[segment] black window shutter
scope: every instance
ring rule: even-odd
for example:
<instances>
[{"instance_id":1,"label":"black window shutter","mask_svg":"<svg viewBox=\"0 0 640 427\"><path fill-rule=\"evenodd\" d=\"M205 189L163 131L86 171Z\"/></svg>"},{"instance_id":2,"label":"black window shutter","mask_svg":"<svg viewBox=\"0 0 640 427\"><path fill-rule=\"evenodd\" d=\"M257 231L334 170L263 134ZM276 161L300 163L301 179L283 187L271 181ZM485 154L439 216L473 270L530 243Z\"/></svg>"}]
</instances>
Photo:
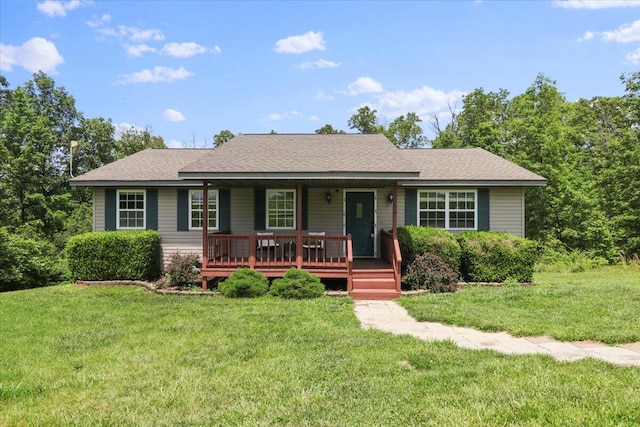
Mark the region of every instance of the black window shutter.
<instances>
[{"instance_id":1,"label":"black window shutter","mask_svg":"<svg viewBox=\"0 0 640 427\"><path fill-rule=\"evenodd\" d=\"M266 192L264 188L254 188L254 230L266 230Z\"/></svg>"},{"instance_id":2,"label":"black window shutter","mask_svg":"<svg viewBox=\"0 0 640 427\"><path fill-rule=\"evenodd\" d=\"M221 231L230 231L230 189L219 189L219 199L218 203L219 215L219 225L218 229Z\"/></svg>"},{"instance_id":3,"label":"black window shutter","mask_svg":"<svg viewBox=\"0 0 640 427\"><path fill-rule=\"evenodd\" d=\"M488 189L477 189L478 199L478 231L490 231L490 200L489 196L490 190Z\"/></svg>"},{"instance_id":4,"label":"black window shutter","mask_svg":"<svg viewBox=\"0 0 640 427\"><path fill-rule=\"evenodd\" d=\"M177 231L188 231L190 218L189 217L189 189L177 189Z\"/></svg>"},{"instance_id":5,"label":"black window shutter","mask_svg":"<svg viewBox=\"0 0 640 427\"><path fill-rule=\"evenodd\" d=\"M158 230L158 189L146 189L146 229L151 230Z\"/></svg>"},{"instance_id":6,"label":"black window shutter","mask_svg":"<svg viewBox=\"0 0 640 427\"><path fill-rule=\"evenodd\" d=\"M105 218L104 222L106 231L116 230L116 211L116 189L112 188L105 188Z\"/></svg>"},{"instance_id":7,"label":"black window shutter","mask_svg":"<svg viewBox=\"0 0 640 427\"><path fill-rule=\"evenodd\" d=\"M302 230L308 230L308 198L309 194L308 187L307 189L306 187L302 189L302 227L301 225Z\"/></svg>"},{"instance_id":8,"label":"black window shutter","mask_svg":"<svg viewBox=\"0 0 640 427\"><path fill-rule=\"evenodd\" d=\"M418 225L417 210L417 189L413 188L405 188L405 225Z\"/></svg>"}]
</instances>

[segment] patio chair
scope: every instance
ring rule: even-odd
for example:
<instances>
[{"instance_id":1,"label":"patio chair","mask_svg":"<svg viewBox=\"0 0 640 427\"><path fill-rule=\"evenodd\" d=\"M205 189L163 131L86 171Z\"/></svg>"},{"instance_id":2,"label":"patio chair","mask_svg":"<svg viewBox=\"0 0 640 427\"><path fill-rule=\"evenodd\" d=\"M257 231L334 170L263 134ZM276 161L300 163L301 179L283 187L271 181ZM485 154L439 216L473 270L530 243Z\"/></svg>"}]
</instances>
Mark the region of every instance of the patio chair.
<instances>
[{"instance_id":1,"label":"patio chair","mask_svg":"<svg viewBox=\"0 0 640 427\"><path fill-rule=\"evenodd\" d=\"M308 232L304 242L303 243L303 255L305 260L309 259L314 260L322 260L323 258L324 245L325 241L319 237L325 236L325 232Z\"/></svg>"},{"instance_id":2,"label":"patio chair","mask_svg":"<svg viewBox=\"0 0 640 427\"><path fill-rule=\"evenodd\" d=\"M256 242L257 245L256 256L258 260L274 259L276 254L276 250L279 245L274 239L257 239ZM273 236L273 232L259 232L255 234L258 236Z\"/></svg>"}]
</instances>

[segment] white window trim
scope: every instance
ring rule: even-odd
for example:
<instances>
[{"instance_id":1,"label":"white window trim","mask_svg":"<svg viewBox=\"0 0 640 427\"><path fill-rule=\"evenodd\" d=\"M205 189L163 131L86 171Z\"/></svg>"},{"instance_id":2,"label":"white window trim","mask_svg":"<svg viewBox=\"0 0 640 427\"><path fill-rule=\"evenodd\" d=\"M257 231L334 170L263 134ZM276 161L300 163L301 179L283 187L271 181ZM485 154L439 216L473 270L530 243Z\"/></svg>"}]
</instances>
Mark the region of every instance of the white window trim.
<instances>
[{"instance_id":1,"label":"white window trim","mask_svg":"<svg viewBox=\"0 0 640 427\"><path fill-rule=\"evenodd\" d=\"M213 231L219 230L219 215L220 207L219 190L215 189L208 189L208 194L216 193L216 208L215 212L216 218L216 227L208 227L208 230ZM188 201L189 205L189 217L188 215L189 223L189 230L202 230L202 227L192 227L192 215L193 211L192 206L192 194L196 192L202 193L204 190L194 189L190 189ZM211 210L208 210L209 218L211 214Z\"/></svg>"},{"instance_id":2,"label":"white window trim","mask_svg":"<svg viewBox=\"0 0 640 427\"><path fill-rule=\"evenodd\" d=\"M285 189L266 189L265 194L265 226L267 230L297 230L297 214L298 216L297 207L297 197L298 197L296 189L287 188ZM278 192L293 192L294 199L293 216L293 227L269 227L269 193L276 193Z\"/></svg>"},{"instance_id":3,"label":"white window trim","mask_svg":"<svg viewBox=\"0 0 640 427\"><path fill-rule=\"evenodd\" d=\"M422 210L420 208L421 193L436 192L441 192L445 193L445 228L442 229L453 231L476 231L478 228L478 198L477 189L453 188L455 189L432 188L427 189L421 189L417 191L417 213L416 211L417 224L420 225L420 214ZM450 219L449 197L450 193L466 193L470 192L474 193L474 228L457 228L449 227Z\"/></svg>"},{"instance_id":4,"label":"white window trim","mask_svg":"<svg viewBox=\"0 0 640 427\"><path fill-rule=\"evenodd\" d=\"M116 230L146 230L146 202L147 198L145 189L116 189ZM143 210L142 208L143 216L143 227L120 227L120 211L121 213L120 204L120 192L127 193L143 193ZM126 211L130 211L128 208Z\"/></svg>"}]
</instances>

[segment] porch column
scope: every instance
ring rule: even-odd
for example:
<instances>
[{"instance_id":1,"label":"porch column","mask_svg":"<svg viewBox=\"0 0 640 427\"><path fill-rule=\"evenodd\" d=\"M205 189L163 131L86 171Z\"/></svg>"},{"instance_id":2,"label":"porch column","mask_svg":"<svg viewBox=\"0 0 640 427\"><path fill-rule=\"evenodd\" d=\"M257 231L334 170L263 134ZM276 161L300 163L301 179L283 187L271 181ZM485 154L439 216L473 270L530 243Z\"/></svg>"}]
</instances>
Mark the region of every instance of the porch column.
<instances>
[{"instance_id":1,"label":"porch column","mask_svg":"<svg viewBox=\"0 0 640 427\"><path fill-rule=\"evenodd\" d=\"M398 224L397 218L398 190L397 182L394 182L393 187L393 193L392 212L392 236L395 241L397 238L397 222Z\"/></svg>"},{"instance_id":2,"label":"porch column","mask_svg":"<svg viewBox=\"0 0 640 427\"><path fill-rule=\"evenodd\" d=\"M203 257L202 268L206 269L208 261L208 198L208 191L209 181L203 181L203 201L202 236L202 255ZM203 275L202 280L202 286L203 290L207 290L207 277Z\"/></svg>"},{"instance_id":3,"label":"porch column","mask_svg":"<svg viewBox=\"0 0 640 427\"><path fill-rule=\"evenodd\" d=\"M296 240L296 263L297 269L301 269L302 267L303 256L302 251L302 217L303 219L302 210L303 206L302 199L302 182L297 183L297 194L296 201L297 205L296 212L296 229L297 233Z\"/></svg>"}]
</instances>

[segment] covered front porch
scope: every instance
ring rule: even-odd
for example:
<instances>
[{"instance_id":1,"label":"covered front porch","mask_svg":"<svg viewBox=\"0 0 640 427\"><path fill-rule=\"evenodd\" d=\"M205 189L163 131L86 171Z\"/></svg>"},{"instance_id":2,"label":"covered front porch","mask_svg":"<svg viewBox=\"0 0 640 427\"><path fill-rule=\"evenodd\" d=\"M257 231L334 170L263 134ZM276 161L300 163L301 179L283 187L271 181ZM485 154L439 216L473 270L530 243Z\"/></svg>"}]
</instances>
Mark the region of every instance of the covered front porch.
<instances>
[{"instance_id":1,"label":"covered front porch","mask_svg":"<svg viewBox=\"0 0 640 427\"><path fill-rule=\"evenodd\" d=\"M397 184L384 186L392 191L381 191L381 203L390 211L389 220L384 221L385 229L377 227L376 206L371 209L371 225L367 216L367 207L354 202L354 214L356 218L363 217L365 232L344 226L342 234L322 231L320 221L314 221L315 216L311 212L309 219L303 219L303 211L313 211L313 202L304 201L310 206L303 209L303 191L308 191L309 183L296 182L296 230L268 229L236 233L231 230L203 231L202 248L203 257L201 272L203 289L207 289L209 279L228 277L239 268L251 268L273 278L282 277L289 268L304 269L322 278L333 279L346 279L348 293L355 298L388 299L399 296L401 279L400 273L401 257L396 233L397 225ZM344 210L344 222L349 214L348 204L353 196L372 194L372 200L376 201L374 186L366 189L359 187L355 190L350 188L331 189L336 209ZM363 255L362 249L354 248L354 237L350 231L370 235L375 246L370 254ZM208 200L209 187L216 188L218 183L203 181L203 200ZM203 223L207 223L209 213L206 202L203 206ZM311 193L317 198L318 190Z\"/></svg>"}]
</instances>

